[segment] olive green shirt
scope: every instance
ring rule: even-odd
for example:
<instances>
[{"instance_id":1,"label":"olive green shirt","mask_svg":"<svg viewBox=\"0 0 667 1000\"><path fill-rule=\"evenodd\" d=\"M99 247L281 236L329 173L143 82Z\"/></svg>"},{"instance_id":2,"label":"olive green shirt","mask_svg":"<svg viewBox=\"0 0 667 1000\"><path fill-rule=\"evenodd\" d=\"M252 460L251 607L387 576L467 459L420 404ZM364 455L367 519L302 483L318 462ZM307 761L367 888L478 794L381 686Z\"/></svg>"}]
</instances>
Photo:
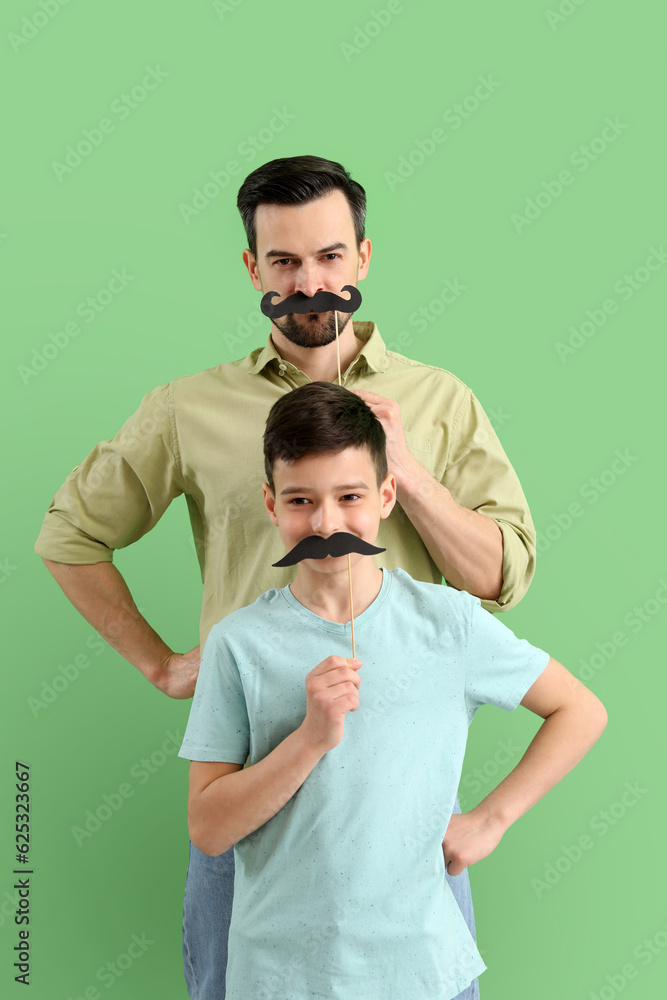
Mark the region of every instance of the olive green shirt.
<instances>
[{"instance_id":1,"label":"olive green shirt","mask_svg":"<svg viewBox=\"0 0 667 1000\"><path fill-rule=\"evenodd\" d=\"M296 566L278 570L271 565L285 554L278 532L269 520L263 502L263 430L270 406L284 393L309 381L306 375L279 356L270 337L266 345L243 358L180 378L147 393L138 409L112 440L100 442L60 487L47 512L34 550L41 556L57 562L83 565L112 560L114 550L128 546L154 527L174 497L185 494L204 586L200 628L202 648L211 626L236 609L249 604L269 588L281 588L295 578ZM354 333L365 344L342 376L345 387L366 389L399 402L407 446L421 465L449 490L457 503L493 518L500 527L504 543L502 592L498 600L481 602L490 611L505 610L518 602L530 583L535 567L535 533L524 493L488 419L472 392L451 373L388 351L374 323L354 322ZM391 569L401 567L417 580L440 583L443 577L399 504L381 524L377 543L388 551L376 557L377 564Z\"/></svg>"}]
</instances>

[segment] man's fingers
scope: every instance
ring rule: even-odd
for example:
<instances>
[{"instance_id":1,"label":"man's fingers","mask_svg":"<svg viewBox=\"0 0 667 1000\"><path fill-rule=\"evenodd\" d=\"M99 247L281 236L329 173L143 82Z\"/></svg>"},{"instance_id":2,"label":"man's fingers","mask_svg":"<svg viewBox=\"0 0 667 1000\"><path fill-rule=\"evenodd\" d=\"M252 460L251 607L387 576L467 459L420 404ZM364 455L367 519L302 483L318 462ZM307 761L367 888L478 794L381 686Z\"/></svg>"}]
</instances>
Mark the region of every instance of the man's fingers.
<instances>
[{"instance_id":1,"label":"man's fingers","mask_svg":"<svg viewBox=\"0 0 667 1000\"><path fill-rule=\"evenodd\" d=\"M382 402L385 398L379 395L368 390L355 390L351 390L361 398L369 402Z\"/></svg>"},{"instance_id":2,"label":"man's fingers","mask_svg":"<svg viewBox=\"0 0 667 1000\"><path fill-rule=\"evenodd\" d=\"M389 416L393 412L398 412L400 409L396 401L365 390L352 390L370 406L380 406L385 405L386 412Z\"/></svg>"}]
</instances>

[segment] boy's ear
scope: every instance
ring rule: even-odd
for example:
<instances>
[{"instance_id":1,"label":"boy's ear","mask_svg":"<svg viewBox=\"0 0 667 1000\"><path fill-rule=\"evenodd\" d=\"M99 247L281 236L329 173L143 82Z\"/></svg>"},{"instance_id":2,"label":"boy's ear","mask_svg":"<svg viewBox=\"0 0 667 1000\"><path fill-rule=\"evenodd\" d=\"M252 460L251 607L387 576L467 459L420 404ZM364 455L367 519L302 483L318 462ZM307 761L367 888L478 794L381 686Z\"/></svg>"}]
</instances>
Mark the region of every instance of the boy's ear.
<instances>
[{"instance_id":1,"label":"boy's ear","mask_svg":"<svg viewBox=\"0 0 667 1000\"><path fill-rule=\"evenodd\" d=\"M381 506L380 517L383 519L389 516L396 502L396 493L397 489L395 476L389 472L380 487Z\"/></svg>"},{"instance_id":2,"label":"boy's ear","mask_svg":"<svg viewBox=\"0 0 667 1000\"><path fill-rule=\"evenodd\" d=\"M274 526L278 526L278 519L275 510L275 498L267 482L262 485L264 503L270 518Z\"/></svg>"}]
</instances>

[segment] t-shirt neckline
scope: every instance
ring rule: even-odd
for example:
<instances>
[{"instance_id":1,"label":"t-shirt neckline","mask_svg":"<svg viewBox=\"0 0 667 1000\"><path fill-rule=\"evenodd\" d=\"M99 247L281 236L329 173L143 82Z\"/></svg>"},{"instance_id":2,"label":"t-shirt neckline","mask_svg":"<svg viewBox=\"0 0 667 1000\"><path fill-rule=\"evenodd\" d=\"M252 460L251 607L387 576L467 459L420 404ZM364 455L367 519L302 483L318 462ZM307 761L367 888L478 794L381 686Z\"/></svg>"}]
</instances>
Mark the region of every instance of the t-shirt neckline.
<instances>
[{"instance_id":1,"label":"t-shirt neckline","mask_svg":"<svg viewBox=\"0 0 667 1000\"><path fill-rule=\"evenodd\" d=\"M303 605L296 599L287 585L279 591L287 602L296 612L304 617L313 625L327 631L342 635L351 633L351 627L350 623L333 622L318 615ZM368 607L359 615L354 616L355 630L361 627L369 620L377 614L388 597L392 583L392 572L382 568L382 583L378 594Z\"/></svg>"}]
</instances>

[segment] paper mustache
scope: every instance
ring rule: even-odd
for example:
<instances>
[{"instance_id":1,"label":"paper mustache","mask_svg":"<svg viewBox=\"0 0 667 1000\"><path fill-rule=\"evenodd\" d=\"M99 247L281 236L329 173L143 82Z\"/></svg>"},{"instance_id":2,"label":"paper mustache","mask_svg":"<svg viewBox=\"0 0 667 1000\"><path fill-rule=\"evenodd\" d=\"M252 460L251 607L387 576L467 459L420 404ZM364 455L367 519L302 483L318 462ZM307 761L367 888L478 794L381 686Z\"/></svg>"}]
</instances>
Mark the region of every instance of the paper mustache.
<instances>
[{"instance_id":1,"label":"paper mustache","mask_svg":"<svg viewBox=\"0 0 667 1000\"><path fill-rule=\"evenodd\" d=\"M337 557L354 552L371 555L386 551L386 549L377 547L350 533L344 532L336 532L327 538L315 535L308 536L297 543L291 551L280 560L272 565L276 567L286 567L297 563L306 558L322 559L328 556Z\"/></svg>"},{"instance_id":2,"label":"paper mustache","mask_svg":"<svg viewBox=\"0 0 667 1000\"><path fill-rule=\"evenodd\" d=\"M358 309L362 302L361 294L357 288L347 284L341 291L350 293L350 298L346 299L332 292L323 290L316 292L314 296L310 297L301 292L294 293L275 305L271 301L281 293L274 291L267 292L263 297L260 304L261 312L270 319L279 318L289 313L306 314L312 310L317 313L335 310L351 313Z\"/></svg>"}]
</instances>

